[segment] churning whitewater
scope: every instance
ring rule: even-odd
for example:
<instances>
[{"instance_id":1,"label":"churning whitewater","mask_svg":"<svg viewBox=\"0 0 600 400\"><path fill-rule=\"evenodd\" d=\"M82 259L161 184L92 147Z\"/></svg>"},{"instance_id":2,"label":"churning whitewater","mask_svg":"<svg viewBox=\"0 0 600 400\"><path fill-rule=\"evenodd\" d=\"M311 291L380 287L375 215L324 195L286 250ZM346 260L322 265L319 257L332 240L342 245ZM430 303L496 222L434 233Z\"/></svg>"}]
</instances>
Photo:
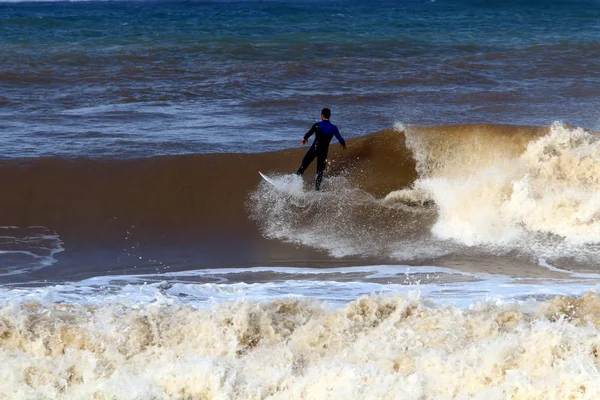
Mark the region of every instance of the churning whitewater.
<instances>
[{"instance_id":1,"label":"churning whitewater","mask_svg":"<svg viewBox=\"0 0 600 400\"><path fill-rule=\"evenodd\" d=\"M0 369L1 399L15 399L251 399L424 399L513 399L554 398L593 399L600 396L600 341L597 326L600 321L600 298L595 294L589 293L580 299L559 297L551 301L529 306L479 304L468 310L447 306L436 306L411 297L365 297L333 310L323 303L305 300L278 300L265 303L247 301L219 304L207 309L164 303L140 307L135 304L105 304L101 306L86 306L74 304L4 303L0 309L0 357L11 367Z\"/></svg>"}]
</instances>

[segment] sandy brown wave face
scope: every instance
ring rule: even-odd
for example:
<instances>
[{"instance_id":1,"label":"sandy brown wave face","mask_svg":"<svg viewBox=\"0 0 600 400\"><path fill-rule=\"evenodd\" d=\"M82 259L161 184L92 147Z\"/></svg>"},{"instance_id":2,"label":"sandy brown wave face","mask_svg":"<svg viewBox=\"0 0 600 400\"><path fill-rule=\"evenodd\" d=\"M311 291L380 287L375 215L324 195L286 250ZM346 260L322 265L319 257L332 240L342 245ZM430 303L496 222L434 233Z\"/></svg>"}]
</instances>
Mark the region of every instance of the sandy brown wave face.
<instances>
[{"instance_id":1,"label":"sandy brown wave face","mask_svg":"<svg viewBox=\"0 0 600 400\"><path fill-rule=\"evenodd\" d=\"M527 310L516 306L479 305L472 310L428 305L419 300L403 297L365 297L333 311L323 303L295 300L284 300L267 303L245 302L218 305L208 309L161 305L146 306L105 303L102 307L74 305L6 304L0 308L0 388L0 398L71 399L368 399L396 398L411 399L438 399L459 398L482 399L594 399L600 397L600 338L597 327L600 320L600 300L597 294L589 293L581 299L559 298Z\"/></svg>"},{"instance_id":2,"label":"sandy brown wave face","mask_svg":"<svg viewBox=\"0 0 600 400\"><path fill-rule=\"evenodd\" d=\"M400 128L387 130L350 141L347 152L332 144L323 194L312 192L314 166L306 172L304 186L293 176L306 148L259 154L219 154L161 157L132 160L83 160L41 159L1 162L0 183L6 194L0 198L0 221L3 226L43 226L56 232L64 242L65 252L60 254L61 261L74 267L66 273L77 275L77 258L100 251L99 267L139 264L150 268L165 260L183 267L239 266L265 264L316 265L340 260L350 264L393 261L450 265L471 258L482 264L493 254L537 263L539 258L579 258L583 263L597 260L597 225L600 203L594 193L599 192L600 146L594 134L556 124L546 128L490 125L468 125ZM258 170L268 174L287 188L275 188L260 180Z\"/></svg>"},{"instance_id":3,"label":"sandy brown wave face","mask_svg":"<svg viewBox=\"0 0 600 400\"><path fill-rule=\"evenodd\" d=\"M282 263L312 264L332 260L326 253L265 239L254 221L250 220L246 203L249 195L261 182L258 171L288 173L296 170L306 148L261 154L219 154L175 156L130 160L55 159L51 158L0 162L0 226L43 226L57 233L64 242L65 251L59 255L61 263L74 266L65 272L76 277L82 265L98 264L98 268L109 266L153 265L162 260L194 262L196 266L247 265ZM399 135L390 130L352 141L350 150L342 155L332 145L330 174L335 175L350 168L363 171L355 176L359 183L362 176L368 176L360 186L368 192L379 196L415 179L414 163L399 141Z\"/></svg>"}]
</instances>

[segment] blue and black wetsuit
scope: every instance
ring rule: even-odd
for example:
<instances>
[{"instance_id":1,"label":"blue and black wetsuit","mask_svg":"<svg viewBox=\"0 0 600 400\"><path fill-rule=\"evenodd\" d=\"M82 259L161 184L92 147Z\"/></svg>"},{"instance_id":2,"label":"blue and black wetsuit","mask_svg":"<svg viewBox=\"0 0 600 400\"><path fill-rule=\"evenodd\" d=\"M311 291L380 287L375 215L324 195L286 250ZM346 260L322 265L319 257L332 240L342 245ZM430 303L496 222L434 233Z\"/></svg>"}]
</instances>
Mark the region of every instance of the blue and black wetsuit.
<instances>
[{"instance_id":1,"label":"blue and black wetsuit","mask_svg":"<svg viewBox=\"0 0 600 400\"><path fill-rule=\"evenodd\" d=\"M297 172L298 175L303 175L304 172L315 158L317 158L317 171L315 189L319 191L322 182L327 156L329 145L334 135L340 143L345 147L345 141L342 136L341 136L337 127L327 120L323 120L323 121L315 123L308 132L304 135L304 139L308 140L313 133L315 134L315 140L303 158L302 163Z\"/></svg>"}]
</instances>

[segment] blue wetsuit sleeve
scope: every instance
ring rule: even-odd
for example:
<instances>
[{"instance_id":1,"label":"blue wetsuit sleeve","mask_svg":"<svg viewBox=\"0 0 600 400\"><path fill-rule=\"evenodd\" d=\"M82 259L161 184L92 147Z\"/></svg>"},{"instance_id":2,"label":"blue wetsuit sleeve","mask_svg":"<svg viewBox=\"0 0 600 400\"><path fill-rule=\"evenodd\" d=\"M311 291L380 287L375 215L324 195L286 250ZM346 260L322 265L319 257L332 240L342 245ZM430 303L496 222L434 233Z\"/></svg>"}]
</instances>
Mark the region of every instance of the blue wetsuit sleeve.
<instances>
[{"instance_id":1,"label":"blue wetsuit sleeve","mask_svg":"<svg viewBox=\"0 0 600 400\"><path fill-rule=\"evenodd\" d=\"M336 128L334 132L334 134L336 138L342 146L345 146L345 141L344 139L339 132L340 131Z\"/></svg>"},{"instance_id":2,"label":"blue wetsuit sleeve","mask_svg":"<svg viewBox=\"0 0 600 400\"><path fill-rule=\"evenodd\" d=\"M310 130L304 135L304 139L307 140L316 132L319 126L319 123L314 123L316 124L313 124Z\"/></svg>"}]
</instances>

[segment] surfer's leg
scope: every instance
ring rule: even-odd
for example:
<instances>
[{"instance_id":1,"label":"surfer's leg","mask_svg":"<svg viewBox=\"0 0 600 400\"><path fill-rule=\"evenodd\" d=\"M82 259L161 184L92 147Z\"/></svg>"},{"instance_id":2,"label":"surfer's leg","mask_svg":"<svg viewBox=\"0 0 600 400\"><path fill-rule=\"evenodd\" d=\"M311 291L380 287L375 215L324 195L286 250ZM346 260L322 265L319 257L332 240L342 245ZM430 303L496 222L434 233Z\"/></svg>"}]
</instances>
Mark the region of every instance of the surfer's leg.
<instances>
[{"instance_id":1,"label":"surfer's leg","mask_svg":"<svg viewBox=\"0 0 600 400\"><path fill-rule=\"evenodd\" d=\"M302 176L304 172L312 162L317 155L316 146L313 144L308 150L305 155L302 161L301 165L296 174Z\"/></svg>"},{"instance_id":2,"label":"surfer's leg","mask_svg":"<svg viewBox=\"0 0 600 400\"><path fill-rule=\"evenodd\" d=\"M321 151L317 156L317 170L315 184L315 190L319 191L323 178L323 174L326 166L327 152L328 151Z\"/></svg>"}]
</instances>

